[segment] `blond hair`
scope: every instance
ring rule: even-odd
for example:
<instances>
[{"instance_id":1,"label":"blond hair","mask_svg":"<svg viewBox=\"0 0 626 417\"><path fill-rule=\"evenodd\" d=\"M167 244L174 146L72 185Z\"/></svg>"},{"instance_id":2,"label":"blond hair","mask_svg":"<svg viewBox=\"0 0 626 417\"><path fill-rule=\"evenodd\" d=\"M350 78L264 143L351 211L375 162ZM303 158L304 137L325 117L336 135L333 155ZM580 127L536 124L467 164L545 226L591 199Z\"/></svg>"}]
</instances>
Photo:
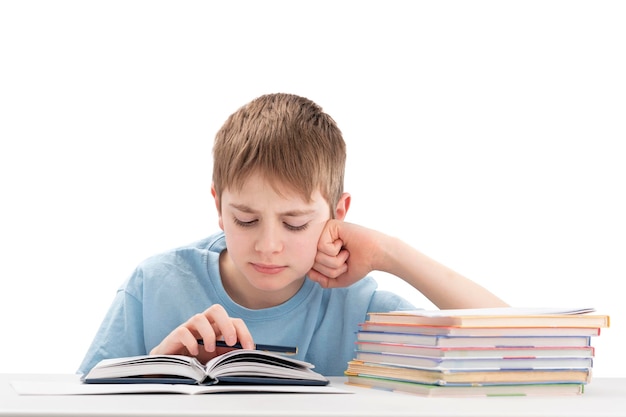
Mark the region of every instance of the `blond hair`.
<instances>
[{"instance_id":1,"label":"blond hair","mask_svg":"<svg viewBox=\"0 0 626 417\"><path fill-rule=\"evenodd\" d=\"M250 175L260 175L269 181L277 192L281 192L280 186L299 193L307 203L317 188L329 204L332 213L343 192L346 148L341 132L332 118L317 104L306 98L291 94L276 93L261 96L240 108L228 118L216 135L213 150L213 183L219 200L225 188L240 189Z\"/></svg>"}]
</instances>

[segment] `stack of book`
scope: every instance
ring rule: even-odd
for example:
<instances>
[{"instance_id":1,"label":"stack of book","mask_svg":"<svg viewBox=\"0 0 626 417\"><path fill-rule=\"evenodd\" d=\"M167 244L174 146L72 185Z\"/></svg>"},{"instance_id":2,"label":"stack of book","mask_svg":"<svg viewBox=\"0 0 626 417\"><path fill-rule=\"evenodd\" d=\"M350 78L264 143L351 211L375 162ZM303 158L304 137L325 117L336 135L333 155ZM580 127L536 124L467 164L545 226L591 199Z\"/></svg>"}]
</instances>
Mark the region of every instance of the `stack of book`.
<instances>
[{"instance_id":1,"label":"stack of book","mask_svg":"<svg viewBox=\"0 0 626 417\"><path fill-rule=\"evenodd\" d=\"M367 321L362 323L358 332L354 359L349 362L345 372L348 384L417 394L425 396L548 395L582 394L586 384L590 383L595 353L591 342L593 337L599 336L601 328L609 327L609 316L596 314L593 308L575 309L513 308L486 308L478 309L398 311L386 313L370 313Z\"/></svg>"}]
</instances>

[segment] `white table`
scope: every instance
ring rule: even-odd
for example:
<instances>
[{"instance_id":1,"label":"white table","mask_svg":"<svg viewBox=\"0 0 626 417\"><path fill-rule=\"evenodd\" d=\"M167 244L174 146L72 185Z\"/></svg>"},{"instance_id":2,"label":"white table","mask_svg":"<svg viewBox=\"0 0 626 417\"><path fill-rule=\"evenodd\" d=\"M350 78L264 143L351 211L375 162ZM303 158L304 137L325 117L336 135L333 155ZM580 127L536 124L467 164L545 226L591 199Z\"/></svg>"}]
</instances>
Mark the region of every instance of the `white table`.
<instances>
[{"instance_id":1,"label":"white table","mask_svg":"<svg viewBox=\"0 0 626 417\"><path fill-rule=\"evenodd\" d=\"M0 374L0 416L99 416L218 416L241 417L262 416L268 417L357 416L361 417L376 416L392 417L397 416L475 417L610 417L626 417L626 378L594 378L581 396L539 397L429 398L344 385L345 378L331 378L332 384L355 394L210 394L206 395L160 394L50 396L32 396L18 395L10 385L10 381L20 380L69 381L77 377L70 375L42 374Z\"/></svg>"}]
</instances>

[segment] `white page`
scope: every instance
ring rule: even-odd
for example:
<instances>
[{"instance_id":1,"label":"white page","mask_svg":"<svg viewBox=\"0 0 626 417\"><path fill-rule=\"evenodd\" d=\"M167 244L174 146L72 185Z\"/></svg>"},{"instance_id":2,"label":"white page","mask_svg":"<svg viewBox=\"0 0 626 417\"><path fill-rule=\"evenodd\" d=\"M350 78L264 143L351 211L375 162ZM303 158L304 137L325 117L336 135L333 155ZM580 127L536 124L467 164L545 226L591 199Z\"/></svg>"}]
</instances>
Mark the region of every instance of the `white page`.
<instances>
[{"instance_id":1,"label":"white page","mask_svg":"<svg viewBox=\"0 0 626 417\"><path fill-rule=\"evenodd\" d=\"M499 307L497 308L458 309L426 310L414 310L394 311L390 313L397 314L416 315L430 317L463 316L476 316L499 315L517 315L521 316L532 315L563 314L569 315L591 313L596 309L587 307L583 308L564 308L550 307L546 308L536 307Z\"/></svg>"}]
</instances>

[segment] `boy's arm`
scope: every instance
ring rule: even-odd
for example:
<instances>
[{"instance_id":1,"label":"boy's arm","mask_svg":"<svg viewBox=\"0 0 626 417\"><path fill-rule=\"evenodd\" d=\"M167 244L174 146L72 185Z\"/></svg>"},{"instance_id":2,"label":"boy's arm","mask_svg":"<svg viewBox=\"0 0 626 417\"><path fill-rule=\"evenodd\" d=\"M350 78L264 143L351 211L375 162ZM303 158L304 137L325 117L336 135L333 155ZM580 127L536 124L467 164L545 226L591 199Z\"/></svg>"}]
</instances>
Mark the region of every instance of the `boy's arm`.
<instances>
[{"instance_id":1,"label":"boy's arm","mask_svg":"<svg viewBox=\"0 0 626 417\"><path fill-rule=\"evenodd\" d=\"M318 252L313 269L309 272L309 277L324 287L345 287L359 280L372 271L377 270L387 272L403 279L418 290L439 308L471 308L507 306L506 303L483 287L423 254L401 240L371 229L338 220L330 220L322 233L318 246Z\"/></svg>"}]
</instances>

